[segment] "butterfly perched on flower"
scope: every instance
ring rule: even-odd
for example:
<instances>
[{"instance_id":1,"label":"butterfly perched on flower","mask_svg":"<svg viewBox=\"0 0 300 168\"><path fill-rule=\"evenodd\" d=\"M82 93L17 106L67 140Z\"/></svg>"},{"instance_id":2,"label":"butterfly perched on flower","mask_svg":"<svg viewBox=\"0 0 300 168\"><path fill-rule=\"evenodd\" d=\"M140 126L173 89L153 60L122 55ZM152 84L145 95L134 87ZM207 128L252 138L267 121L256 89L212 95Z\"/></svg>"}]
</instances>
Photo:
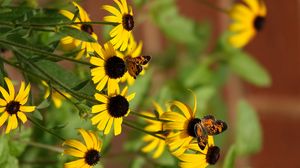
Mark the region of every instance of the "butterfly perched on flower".
<instances>
[{"instance_id":1,"label":"butterfly perched on flower","mask_svg":"<svg viewBox=\"0 0 300 168\"><path fill-rule=\"evenodd\" d=\"M128 72L135 80L136 78L140 73L143 70L143 66L147 64L151 59L151 56L143 56L133 57L128 56L124 58L126 59L125 60Z\"/></svg>"},{"instance_id":2,"label":"butterfly perched on flower","mask_svg":"<svg viewBox=\"0 0 300 168\"><path fill-rule=\"evenodd\" d=\"M213 115L206 115L208 116L204 116L199 122L195 124L194 129L195 134L197 138L198 145L202 151L204 149L208 142L208 135L215 135L219 134L223 132L227 129L227 125L224 121L220 120L216 120Z\"/></svg>"}]
</instances>

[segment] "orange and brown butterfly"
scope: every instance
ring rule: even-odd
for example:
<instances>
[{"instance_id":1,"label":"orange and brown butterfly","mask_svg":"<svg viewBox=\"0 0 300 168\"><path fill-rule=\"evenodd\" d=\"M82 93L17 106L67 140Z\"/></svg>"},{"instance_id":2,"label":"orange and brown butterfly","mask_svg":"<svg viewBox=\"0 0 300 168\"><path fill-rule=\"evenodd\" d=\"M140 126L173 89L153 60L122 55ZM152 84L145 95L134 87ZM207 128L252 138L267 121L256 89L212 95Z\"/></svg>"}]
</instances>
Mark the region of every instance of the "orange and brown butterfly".
<instances>
[{"instance_id":1,"label":"orange and brown butterfly","mask_svg":"<svg viewBox=\"0 0 300 168\"><path fill-rule=\"evenodd\" d=\"M151 56L144 56L132 57L129 56L125 57L126 64L128 72L135 80L136 78L143 69L143 66L147 64L151 59Z\"/></svg>"},{"instance_id":2,"label":"orange and brown butterfly","mask_svg":"<svg viewBox=\"0 0 300 168\"><path fill-rule=\"evenodd\" d=\"M207 115L205 116L195 124L194 131L197 138L198 145L202 151L204 149L208 142L208 135L215 135L219 134L223 132L227 129L227 125L224 121L220 120L216 120L213 115Z\"/></svg>"}]
</instances>

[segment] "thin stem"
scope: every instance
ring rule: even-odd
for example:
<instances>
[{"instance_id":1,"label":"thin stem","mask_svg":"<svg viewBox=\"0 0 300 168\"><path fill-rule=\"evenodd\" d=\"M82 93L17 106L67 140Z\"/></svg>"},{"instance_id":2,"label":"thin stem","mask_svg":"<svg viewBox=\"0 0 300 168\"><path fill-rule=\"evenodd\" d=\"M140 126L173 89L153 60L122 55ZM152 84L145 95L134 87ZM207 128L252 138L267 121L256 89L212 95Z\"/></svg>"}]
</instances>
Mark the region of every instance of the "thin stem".
<instances>
[{"instance_id":1,"label":"thin stem","mask_svg":"<svg viewBox=\"0 0 300 168\"><path fill-rule=\"evenodd\" d=\"M36 28L41 27L48 27L46 26L53 27L62 26L73 25L84 24L88 24L92 25L93 24L110 25L115 26L119 24L120 23L110 22L93 21L89 22L70 22L56 23L44 24L28 23L18 23L4 22L0 22L0 25L12 26L17 27L17 26L21 26L25 28L29 28L34 27Z\"/></svg>"},{"instance_id":2,"label":"thin stem","mask_svg":"<svg viewBox=\"0 0 300 168\"><path fill-rule=\"evenodd\" d=\"M0 60L1 60L7 64L20 70L27 73L28 74L34 77L38 78L42 80L46 80L48 79L40 75L36 74L29 70L15 64L3 58L2 57L0 54Z\"/></svg>"},{"instance_id":3,"label":"thin stem","mask_svg":"<svg viewBox=\"0 0 300 168\"><path fill-rule=\"evenodd\" d=\"M62 153L63 151L63 149L58 147L48 145L36 142L29 141L25 141L17 140L18 141L22 143L23 143L36 147L45 149L59 153Z\"/></svg>"},{"instance_id":4,"label":"thin stem","mask_svg":"<svg viewBox=\"0 0 300 168\"><path fill-rule=\"evenodd\" d=\"M203 3L203 4L212 9L223 13L227 14L230 12L228 10L215 5L215 4L212 3L208 0L199 0L199 2Z\"/></svg>"},{"instance_id":5,"label":"thin stem","mask_svg":"<svg viewBox=\"0 0 300 168\"><path fill-rule=\"evenodd\" d=\"M92 97L79 93L78 93L65 85L65 84L56 79L50 75L48 73L38 66L33 62L27 60L23 54L24 53L22 53L17 50L13 50L16 52L23 58L23 61L29 65L30 65L39 71L53 82L60 86L73 95L89 100L93 102L99 102Z\"/></svg>"},{"instance_id":6,"label":"thin stem","mask_svg":"<svg viewBox=\"0 0 300 168\"><path fill-rule=\"evenodd\" d=\"M55 133L48 129L32 119L31 117L27 116L28 120L39 128L45 131L54 136L63 141L67 140L66 139Z\"/></svg>"},{"instance_id":7,"label":"thin stem","mask_svg":"<svg viewBox=\"0 0 300 168\"><path fill-rule=\"evenodd\" d=\"M123 124L129 127L139 131L150 135L160 139L163 140L164 140L166 139L162 137L155 134L156 133L150 132L135 126L125 121L123 121Z\"/></svg>"},{"instance_id":8,"label":"thin stem","mask_svg":"<svg viewBox=\"0 0 300 168\"><path fill-rule=\"evenodd\" d=\"M35 48L34 49L31 45L30 47L25 45L20 44L5 40L1 39L0 38L0 43L4 44L5 46L5 44L11 47L12 46L19 48L28 50L33 52L38 53L42 55L48 56L61 59L67 60L73 62L87 65L91 66L93 65L88 62L83 61L71 58L70 57L66 57L58 55L51 53Z\"/></svg>"},{"instance_id":9,"label":"thin stem","mask_svg":"<svg viewBox=\"0 0 300 168\"><path fill-rule=\"evenodd\" d=\"M152 117L138 113L131 111L130 114L134 114L133 115L147 119L148 119L156 121L167 122L171 122L169 120L165 120L153 117Z\"/></svg>"}]
</instances>

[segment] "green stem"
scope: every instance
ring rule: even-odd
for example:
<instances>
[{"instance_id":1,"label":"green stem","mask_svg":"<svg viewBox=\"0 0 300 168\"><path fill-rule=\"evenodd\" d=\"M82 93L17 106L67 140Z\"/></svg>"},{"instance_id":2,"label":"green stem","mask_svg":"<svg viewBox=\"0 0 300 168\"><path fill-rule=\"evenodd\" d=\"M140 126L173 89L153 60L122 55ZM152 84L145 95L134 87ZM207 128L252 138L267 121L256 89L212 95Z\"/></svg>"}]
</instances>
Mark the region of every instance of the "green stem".
<instances>
[{"instance_id":1,"label":"green stem","mask_svg":"<svg viewBox=\"0 0 300 168\"><path fill-rule=\"evenodd\" d=\"M18 140L19 142L27 144L31 146L37 147L40 148L45 149L59 153L62 153L63 151L63 149L58 147L48 145L40 143L29 141L24 141Z\"/></svg>"},{"instance_id":2,"label":"green stem","mask_svg":"<svg viewBox=\"0 0 300 168\"><path fill-rule=\"evenodd\" d=\"M150 135L160 139L163 140L164 140L166 139L162 137L155 134L155 133L147 131L136 126L129 123L125 121L123 121L123 124L129 127L139 131Z\"/></svg>"},{"instance_id":3,"label":"green stem","mask_svg":"<svg viewBox=\"0 0 300 168\"><path fill-rule=\"evenodd\" d=\"M5 46L5 44L11 47L12 46L19 48L28 50L33 52L38 53L42 55L48 56L52 57L66 60L71 61L73 62L87 65L91 66L93 65L88 62L83 61L75 59L68 57L66 57L58 55L51 53L35 48L31 47L33 46L28 46L20 44L5 40L1 39L0 38L0 43L4 44Z\"/></svg>"},{"instance_id":4,"label":"green stem","mask_svg":"<svg viewBox=\"0 0 300 168\"><path fill-rule=\"evenodd\" d=\"M65 84L56 79L50 75L45 71L34 63L35 62L28 61L24 55L22 55L24 54L20 52L17 50L13 50L16 52L23 58L23 61L34 68L39 71L53 82L58 85L60 86L67 91L73 95L78 96L76 97L81 97L81 98L89 100L93 102L97 102L97 103L99 102L92 97L79 93L78 93L65 85Z\"/></svg>"},{"instance_id":5,"label":"green stem","mask_svg":"<svg viewBox=\"0 0 300 168\"><path fill-rule=\"evenodd\" d=\"M24 28L29 28L36 27L34 28L44 27L48 27L46 26L53 27L62 26L73 25L84 24L88 24L92 25L93 24L110 25L115 26L119 24L120 23L110 22L93 21L89 22L70 22L58 23L44 24L28 23L18 23L4 22L0 22L0 25L3 25L15 27L22 26Z\"/></svg>"},{"instance_id":6,"label":"green stem","mask_svg":"<svg viewBox=\"0 0 300 168\"><path fill-rule=\"evenodd\" d=\"M132 114L136 116L151 120L165 122L171 122L169 120L165 120L153 117L152 117L138 113L131 111L130 114Z\"/></svg>"},{"instance_id":7,"label":"green stem","mask_svg":"<svg viewBox=\"0 0 300 168\"><path fill-rule=\"evenodd\" d=\"M208 0L199 0L199 2L203 3L203 4L212 9L223 13L227 14L230 12L228 10L215 5L215 4L212 3Z\"/></svg>"},{"instance_id":8,"label":"green stem","mask_svg":"<svg viewBox=\"0 0 300 168\"><path fill-rule=\"evenodd\" d=\"M67 140L66 139L55 133L48 129L32 119L31 117L27 116L28 120L39 128L45 131L54 136L63 141Z\"/></svg>"},{"instance_id":9,"label":"green stem","mask_svg":"<svg viewBox=\"0 0 300 168\"><path fill-rule=\"evenodd\" d=\"M25 72L30 75L39 79L43 80L47 80L48 79L44 77L34 73L31 71L15 64L3 58L1 54L0 56L0 60L7 64L20 70L23 72Z\"/></svg>"}]
</instances>

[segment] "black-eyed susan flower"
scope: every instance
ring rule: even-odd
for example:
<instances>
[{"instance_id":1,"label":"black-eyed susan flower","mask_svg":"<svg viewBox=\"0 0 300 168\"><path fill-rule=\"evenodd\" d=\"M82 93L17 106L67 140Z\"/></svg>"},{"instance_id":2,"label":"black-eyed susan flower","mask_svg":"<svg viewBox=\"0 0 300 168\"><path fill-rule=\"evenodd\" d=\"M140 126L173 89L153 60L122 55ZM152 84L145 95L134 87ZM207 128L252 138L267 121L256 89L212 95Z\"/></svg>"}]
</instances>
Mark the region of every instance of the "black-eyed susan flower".
<instances>
[{"instance_id":1,"label":"black-eyed susan flower","mask_svg":"<svg viewBox=\"0 0 300 168\"><path fill-rule=\"evenodd\" d=\"M118 89L119 88L119 84L118 84L127 71L126 65L122 55L118 54L115 50L110 42L109 42L105 44L104 45L104 49L100 48L98 52L100 56L92 56L90 60L90 63L94 65L95 67L91 69L91 73L92 79L95 84L97 84L96 89L99 91L103 90L103 88L107 85L108 90L113 91Z\"/></svg>"},{"instance_id":2,"label":"black-eyed susan flower","mask_svg":"<svg viewBox=\"0 0 300 168\"><path fill-rule=\"evenodd\" d=\"M102 103L100 104L94 105L92 108L92 113L98 113L94 116L93 116L91 120L93 125L97 124L97 128L102 131L104 131L104 134L108 134L113 126L114 130L114 135L119 135L121 132L122 128L121 126L123 121L123 117L125 117L130 113L129 102L134 98L135 94L135 93L126 96L127 94L128 87L126 87L122 90L121 94L119 90L112 91L108 90L108 95L101 94L97 93L95 95L96 100L97 100Z\"/></svg>"},{"instance_id":3,"label":"black-eyed susan flower","mask_svg":"<svg viewBox=\"0 0 300 168\"><path fill-rule=\"evenodd\" d=\"M232 33L229 38L229 43L233 46L237 48L240 48L244 46L254 37L257 32L261 30L264 26L267 12L266 6L263 0L243 0L244 4L240 3L235 4L229 14L233 21L234 22L230 25L229 29Z\"/></svg>"},{"instance_id":4,"label":"black-eyed susan flower","mask_svg":"<svg viewBox=\"0 0 300 168\"><path fill-rule=\"evenodd\" d=\"M190 144L193 139L197 137L196 136L194 129L196 124L199 123L200 119L196 118L195 119L196 105L196 101L195 99L193 111L188 105L187 105L179 101L173 101L171 104L172 109L171 110L164 113L161 118L164 120L168 120L170 122L165 122L164 125L164 130L167 130L173 132L167 136L166 142L168 145L173 155L178 156L182 154L186 151L186 146ZM172 110L175 109L172 107L176 107L180 110L178 111L180 112Z\"/></svg>"},{"instance_id":5,"label":"black-eyed susan flower","mask_svg":"<svg viewBox=\"0 0 300 168\"><path fill-rule=\"evenodd\" d=\"M63 145L66 145L70 147L64 150L64 154L65 154L79 158L78 160L72 161L64 164L64 168L91 168L99 162L101 157L100 152L102 147L102 143L98 137L95 133L91 131L87 131L83 129L78 129L85 142L85 144L79 141L74 139L66 140Z\"/></svg>"},{"instance_id":6,"label":"black-eyed susan flower","mask_svg":"<svg viewBox=\"0 0 300 168\"><path fill-rule=\"evenodd\" d=\"M63 96L59 93L53 90L52 89L52 93L51 90L48 84L44 81L42 81L42 83L46 88L45 95L44 93L44 98L47 99L50 95L50 91L51 93L51 100L53 101L54 105L56 108L60 108L62 106L62 102L63 102L65 98L64 96L68 97L66 98L70 98L72 97L69 93L63 92L61 93L65 95Z\"/></svg>"},{"instance_id":7,"label":"black-eyed susan flower","mask_svg":"<svg viewBox=\"0 0 300 168\"><path fill-rule=\"evenodd\" d=\"M183 154L178 157L181 161L179 164L181 168L204 168L208 166L209 165L214 165L218 160L220 156L220 148L214 145L214 141L213 136L208 136L208 144L203 151L198 146L197 144L191 144L187 146L187 148L198 152L196 153L187 153Z\"/></svg>"},{"instance_id":8,"label":"black-eyed susan flower","mask_svg":"<svg viewBox=\"0 0 300 168\"><path fill-rule=\"evenodd\" d=\"M164 150L166 145L165 140L155 137L151 135L148 134L143 137L143 141L147 142L148 144L142 148L142 151L146 153L148 153L152 151L154 151L153 155L153 158L158 158L162 154ZM162 132L163 130L163 123L160 121L159 121L147 119L146 120L148 124L144 129L147 131L152 132ZM160 119L160 118L164 112L161 106L155 102L153 102L153 104L157 113L157 116L155 115L151 112L143 112L142 114L147 116L155 118ZM166 133L164 136L168 136L167 132Z\"/></svg>"},{"instance_id":9,"label":"black-eyed susan flower","mask_svg":"<svg viewBox=\"0 0 300 168\"><path fill-rule=\"evenodd\" d=\"M93 52L99 48L100 46L97 41L98 39L97 35L94 32L92 25L88 24L75 24L70 26L74 28L80 30L89 34L95 41L95 42L84 41L70 36L65 37L61 39L61 46L66 50L72 50L78 48L82 49L78 53L75 59L79 59L84 55L88 57L89 53ZM72 3L78 8L79 12L79 16L73 21L75 22L91 22L91 20L85 10L79 5L75 2ZM66 17L71 20L74 18L74 14L72 12L65 10L61 10L60 13Z\"/></svg>"},{"instance_id":10,"label":"black-eyed susan flower","mask_svg":"<svg viewBox=\"0 0 300 168\"><path fill-rule=\"evenodd\" d=\"M123 57L125 60L127 68L127 73L122 77L121 82L126 82L126 80L128 84L131 85L133 84L137 75L142 75L146 72L145 71L143 67L146 67L149 60L147 60L149 56L141 56L142 49L143 43L141 42L137 43L134 39L134 37L132 36L129 41L128 47Z\"/></svg>"},{"instance_id":11,"label":"black-eyed susan flower","mask_svg":"<svg viewBox=\"0 0 300 168\"><path fill-rule=\"evenodd\" d=\"M21 120L23 124L27 121L27 117L24 113L32 112L35 110L35 106L25 106L26 102L27 102L30 90L30 85L29 83L26 87L24 82L22 80L21 85L18 93L15 97L15 90L13 85L10 79L5 77L4 79L6 83L8 89L8 93L3 87L0 86L0 91L4 99L0 98L0 113L2 113L1 117L0 118L0 128L8 119L8 123L5 132L8 133L12 130L17 128L18 126L18 120Z\"/></svg>"},{"instance_id":12,"label":"black-eyed susan flower","mask_svg":"<svg viewBox=\"0 0 300 168\"><path fill-rule=\"evenodd\" d=\"M103 9L104 9L111 13L112 15L104 17L104 21L116 23L116 25L109 33L111 37L112 37L111 42L114 46L116 49L120 49L121 51L125 51L128 45L128 42L131 35L132 37L132 31L134 27L134 20L132 8L128 6L126 0L114 0L114 2L118 5L119 9L119 10L115 7L108 5L103 5Z\"/></svg>"}]
</instances>

